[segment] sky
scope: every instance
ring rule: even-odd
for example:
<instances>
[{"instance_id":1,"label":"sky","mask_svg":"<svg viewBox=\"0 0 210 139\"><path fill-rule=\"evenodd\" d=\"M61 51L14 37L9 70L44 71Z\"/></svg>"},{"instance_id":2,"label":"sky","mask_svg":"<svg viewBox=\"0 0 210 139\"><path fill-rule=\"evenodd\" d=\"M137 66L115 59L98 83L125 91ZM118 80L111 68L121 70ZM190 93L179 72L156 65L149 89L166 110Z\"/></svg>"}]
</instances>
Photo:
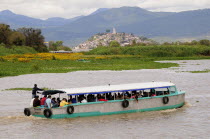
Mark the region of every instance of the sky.
<instances>
[{"instance_id":1,"label":"sky","mask_svg":"<svg viewBox=\"0 0 210 139\"><path fill-rule=\"evenodd\" d=\"M93 12L99 8L116 8L124 6L135 6L146 9L150 11L178 12L183 11L202 9L209 8L210 8L210 0L0 0L0 11L5 10L10 10L15 13L18 14L26 15L27 16L36 18L45 19L52 17L56 17L71 18L82 15L87 15Z\"/></svg>"}]
</instances>

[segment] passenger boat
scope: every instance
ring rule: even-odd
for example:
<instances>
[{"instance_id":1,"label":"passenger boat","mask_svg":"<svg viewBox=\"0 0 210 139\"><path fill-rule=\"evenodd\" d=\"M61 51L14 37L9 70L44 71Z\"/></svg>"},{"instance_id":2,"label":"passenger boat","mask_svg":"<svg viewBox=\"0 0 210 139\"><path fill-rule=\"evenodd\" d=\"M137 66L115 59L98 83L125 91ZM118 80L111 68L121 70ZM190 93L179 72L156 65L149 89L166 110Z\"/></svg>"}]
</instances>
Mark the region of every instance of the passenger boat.
<instances>
[{"instance_id":1,"label":"passenger boat","mask_svg":"<svg viewBox=\"0 0 210 139\"><path fill-rule=\"evenodd\" d=\"M115 114L130 113L150 111L154 111L170 109L178 108L183 106L185 102L185 91L178 91L174 83L168 82L148 82L146 83L138 83L126 84L114 85L98 86L78 88L60 89L52 90L53 94L60 93L64 93L70 98L76 100L76 102L70 104L65 106L56 108L36 107L25 108L23 113L27 116L31 115L37 117L50 118L54 119L65 118L84 117L91 116L110 115ZM88 101L85 103L80 103L82 97ZM101 97L101 99L96 97Z\"/></svg>"}]
</instances>

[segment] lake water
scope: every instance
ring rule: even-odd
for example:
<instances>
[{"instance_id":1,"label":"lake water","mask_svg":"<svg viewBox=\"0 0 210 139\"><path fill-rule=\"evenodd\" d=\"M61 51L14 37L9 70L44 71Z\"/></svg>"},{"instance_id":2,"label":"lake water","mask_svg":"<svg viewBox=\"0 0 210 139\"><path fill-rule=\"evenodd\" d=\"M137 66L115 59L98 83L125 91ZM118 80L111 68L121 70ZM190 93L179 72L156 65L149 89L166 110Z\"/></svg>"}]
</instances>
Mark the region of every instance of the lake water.
<instances>
[{"instance_id":1,"label":"lake water","mask_svg":"<svg viewBox=\"0 0 210 139\"><path fill-rule=\"evenodd\" d=\"M174 67L166 69L139 70L119 71L81 71L68 73L48 74L32 74L10 77L0 78L0 138L48 138L98 138L105 139L109 138L118 139L131 138L135 139L144 138L180 138L199 138L210 139L210 73L191 73L186 71L196 71L210 69L210 60L183 60L181 61L169 61L181 64L179 68ZM25 107L28 107L31 99L31 91L5 91L5 89L14 88L31 88L36 83L40 88L44 87L53 88L64 88L83 87L99 85L144 82L149 82L152 81L170 81L176 84L178 89L181 90L186 91L186 104L183 108L169 110L149 112L103 116L68 119L46 119L24 116L23 111Z\"/></svg>"}]
</instances>

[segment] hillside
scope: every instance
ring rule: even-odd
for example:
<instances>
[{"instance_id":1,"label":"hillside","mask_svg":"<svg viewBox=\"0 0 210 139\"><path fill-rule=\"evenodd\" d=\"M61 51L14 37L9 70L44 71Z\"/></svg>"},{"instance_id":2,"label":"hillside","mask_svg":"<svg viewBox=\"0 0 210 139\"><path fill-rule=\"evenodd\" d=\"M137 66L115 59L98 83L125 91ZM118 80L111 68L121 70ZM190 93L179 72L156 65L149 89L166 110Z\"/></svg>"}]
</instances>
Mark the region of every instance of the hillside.
<instances>
[{"instance_id":1,"label":"hillside","mask_svg":"<svg viewBox=\"0 0 210 139\"><path fill-rule=\"evenodd\" d=\"M115 8L96 14L84 17L74 22L65 25L61 28L56 28L52 31L45 31L46 36L52 39L58 38L64 40L70 44L78 44L78 42L82 42L86 40L91 36L97 33L103 33L106 29L110 29L114 27L118 30L118 32L134 33L135 35L148 37L149 38L159 37L160 38L169 37L174 39L179 38L191 38L195 39L201 37L210 36L210 9L199 10L182 12L177 13L157 12L152 12L136 7L124 7L120 8Z\"/></svg>"},{"instance_id":2,"label":"hillside","mask_svg":"<svg viewBox=\"0 0 210 139\"><path fill-rule=\"evenodd\" d=\"M210 25L209 27L210 21L210 9L205 9L203 10L189 11L177 13L172 15L154 19L152 19L142 22L138 22L133 24L120 27L120 29L127 31L130 31L136 34L140 34L145 35L149 37L161 36L180 37L191 36L189 37L196 36L200 36L205 34L206 35L210 33Z\"/></svg>"},{"instance_id":3,"label":"hillside","mask_svg":"<svg viewBox=\"0 0 210 139\"><path fill-rule=\"evenodd\" d=\"M97 33L102 33L107 29L111 29L114 27L121 32L127 32L126 29L121 29L121 27L153 19L171 15L175 13L163 12L151 12L138 7L123 7L119 8L113 8L102 12L87 16L83 17L76 21L65 25L60 28L53 28L53 30L43 30L47 37L53 39L57 38L65 40L69 40L68 42L72 44L78 44L78 43L74 41L80 39L80 42L87 40L89 37ZM130 31L128 31L128 33L133 33ZM140 35L142 34L138 34L136 35Z\"/></svg>"},{"instance_id":4,"label":"hillside","mask_svg":"<svg viewBox=\"0 0 210 139\"><path fill-rule=\"evenodd\" d=\"M90 49L97 48L99 46L109 46L112 41L116 41L118 42L120 46L132 45L134 43L145 43L147 44L152 43L151 41L144 37L139 37L132 34L122 33L117 33L115 29L113 29L113 33L99 33L93 36L83 43L79 44L75 49Z\"/></svg>"},{"instance_id":5,"label":"hillside","mask_svg":"<svg viewBox=\"0 0 210 139\"><path fill-rule=\"evenodd\" d=\"M123 7L119 8L114 8L110 9L102 8L87 16L80 16L72 19L56 18L51 18L46 20L36 19L28 17L22 15L18 15L7 10L0 12L0 23L6 23L12 26L12 28L23 27L27 27L42 28L43 33L47 41L54 40L62 40L67 45L74 46L86 40L91 36L98 33L104 33L107 29L111 29L114 27L120 32L132 33L139 36L144 36L150 38L172 38L174 39L191 38L195 39L200 38L208 38L210 35L210 9L197 10L174 13L168 12L153 12L137 7Z\"/></svg>"}]
</instances>

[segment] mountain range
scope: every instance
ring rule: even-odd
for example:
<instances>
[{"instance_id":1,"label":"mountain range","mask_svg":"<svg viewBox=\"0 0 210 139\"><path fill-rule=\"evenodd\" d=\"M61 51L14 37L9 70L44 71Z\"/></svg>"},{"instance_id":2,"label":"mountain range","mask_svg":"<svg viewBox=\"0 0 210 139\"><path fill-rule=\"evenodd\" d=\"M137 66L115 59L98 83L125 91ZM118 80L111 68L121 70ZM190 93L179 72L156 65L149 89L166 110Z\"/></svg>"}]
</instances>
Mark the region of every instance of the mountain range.
<instances>
[{"instance_id":1,"label":"mountain range","mask_svg":"<svg viewBox=\"0 0 210 139\"><path fill-rule=\"evenodd\" d=\"M108 29L112 30L113 27L116 28L117 32L121 32L132 33L136 35L143 36L150 38L153 38L158 40L171 39L171 40L189 38L189 39L210 38L210 9L195 10L191 11L177 12L153 12L137 7L122 7L120 8L110 8L112 9L105 8L99 9L93 13L89 15L85 16L79 16L74 18L68 19L57 17L44 20L28 17L23 15L19 15L7 10L0 12L0 23L4 23L8 24L13 28L26 27L41 28L45 37L47 41L54 40L54 41L61 40L67 45L71 46L76 45L86 40L93 35L97 33L103 33Z\"/></svg>"}]
</instances>

